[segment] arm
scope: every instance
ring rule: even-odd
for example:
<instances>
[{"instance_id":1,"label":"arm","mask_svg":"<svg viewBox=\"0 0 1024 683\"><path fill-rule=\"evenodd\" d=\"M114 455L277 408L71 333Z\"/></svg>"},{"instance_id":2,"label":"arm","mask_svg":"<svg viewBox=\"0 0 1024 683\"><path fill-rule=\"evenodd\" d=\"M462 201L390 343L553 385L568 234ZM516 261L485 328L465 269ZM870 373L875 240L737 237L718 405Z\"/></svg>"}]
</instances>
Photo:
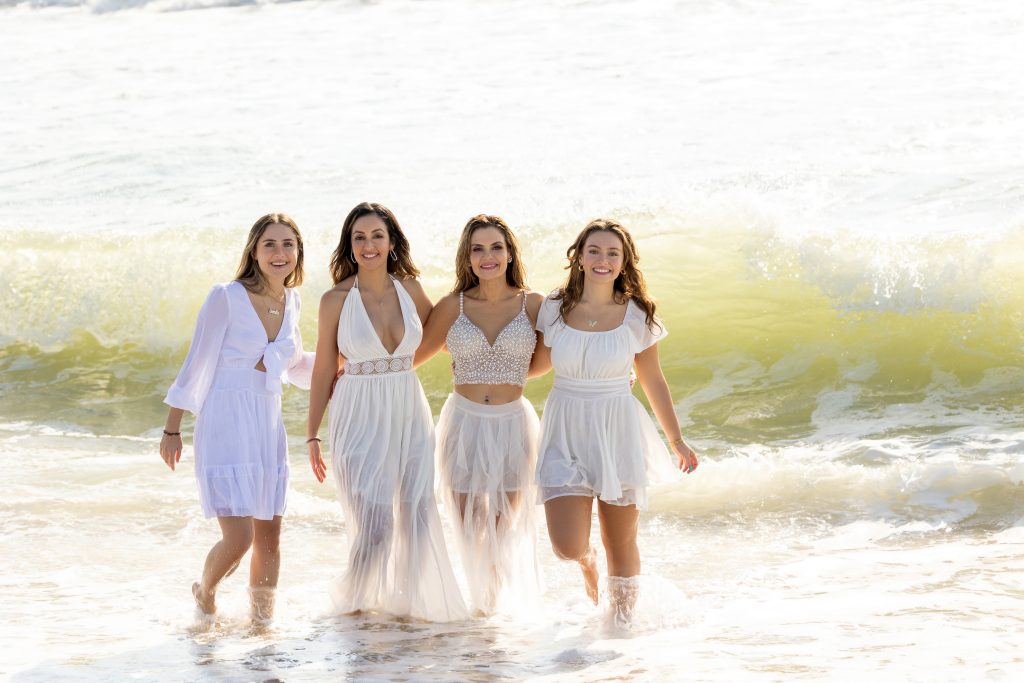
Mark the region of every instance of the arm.
<instances>
[{"instance_id":1,"label":"arm","mask_svg":"<svg viewBox=\"0 0 1024 683\"><path fill-rule=\"evenodd\" d=\"M638 378L646 395L678 461L678 467L688 473L692 472L697 466L697 458L695 452L683 439L667 382L661 367L658 352L658 345L655 343L635 356L635 362Z\"/></svg>"},{"instance_id":2,"label":"arm","mask_svg":"<svg viewBox=\"0 0 1024 683\"><path fill-rule=\"evenodd\" d=\"M332 289L325 293L321 299L318 317L318 332L317 347L311 380L306 434L310 463L314 474L321 484L325 479L327 471L322 455L320 442L317 437L324 413L330 400L331 388L341 366L342 362L337 344L338 327L341 310L348 292L336 289Z\"/></svg>"},{"instance_id":3,"label":"arm","mask_svg":"<svg viewBox=\"0 0 1024 683\"><path fill-rule=\"evenodd\" d=\"M290 360L287 375L288 382L295 386L305 389L310 387L312 371L314 367L315 353L303 351L302 337L299 327L301 312L301 303L297 292L293 293L295 305L294 326L295 353Z\"/></svg>"},{"instance_id":4,"label":"arm","mask_svg":"<svg viewBox=\"0 0 1024 683\"><path fill-rule=\"evenodd\" d=\"M415 353L414 360L414 367L418 367L436 354L444 345L448 331L459 315L457 294L452 293L445 296L433 307L424 326L423 338Z\"/></svg>"},{"instance_id":5,"label":"arm","mask_svg":"<svg viewBox=\"0 0 1024 683\"><path fill-rule=\"evenodd\" d=\"M543 333L538 331L536 344L528 372L528 379L540 376L551 370L552 366L550 352L550 347L545 344ZM528 292L527 297L527 314L532 326L536 329L541 306L545 300L545 296L537 292Z\"/></svg>"},{"instance_id":6,"label":"arm","mask_svg":"<svg viewBox=\"0 0 1024 683\"><path fill-rule=\"evenodd\" d=\"M537 341L528 372L528 378L532 378L540 376L546 373L552 369L551 354L551 349L544 342L544 334L541 332L537 332Z\"/></svg>"},{"instance_id":7,"label":"arm","mask_svg":"<svg viewBox=\"0 0 1024 683\"><path fill-rule=\"evenodd\" d=\"M223 286L218 285L213 288L199 312L191 344L181 369L163 401L170 406L160 444L160 456L173 471L181 458L182 446L180 427L185 410L198 414L207 395L218 363L220 352L227 330L230 310L226 292Z\"/></svg>"}]
</instances>

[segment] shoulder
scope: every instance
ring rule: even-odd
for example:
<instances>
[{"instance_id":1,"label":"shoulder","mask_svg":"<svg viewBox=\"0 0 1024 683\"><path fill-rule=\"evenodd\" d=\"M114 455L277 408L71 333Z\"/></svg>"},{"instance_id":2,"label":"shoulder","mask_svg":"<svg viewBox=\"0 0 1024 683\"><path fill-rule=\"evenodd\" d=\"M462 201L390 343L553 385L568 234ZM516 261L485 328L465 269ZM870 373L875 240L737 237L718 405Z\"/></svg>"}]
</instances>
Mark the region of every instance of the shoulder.
<instances>
[{"instance_id":1,"label":"shoulder","mask_svg":"<svg viewBox=\"0 0 1024 683\"><path fill-rule=\"evenodd\" d=\"M421 283L417 278L411 277L395 277L398 281L406 290L411 295L421 295L425 297L426 295Z\"/></svg>"},{"instance_id":2,"label":"shoulder","mask_svg":"<svg viewBox=\"0 0 1024 683\"><path fill-rule=\"evenodd\" d=\"M229 282L215 283L211 288L206 299L207 305L214 305L225 306L229 305L232 290L236 292L236 295L245 293L245 288L240 282L234 280Z\"/></svg>"},{"instance_id":3,"label":"shoulder","mask_svg":"<svg viewBox=\"0 0 1024 683\"><path fill-rule=\"evenodd\" d=\"M430 316L431 324L440 324L446 327L450 327L458 317L460 312L459 305L459 294L456 292L452 292L441 298L434 306Z\"/></svg>"},{"instance_id":4,"label":"shoulder","mask_svg":"<svg viewBox=\"0 0 1024 683\"><path fill-rule=\"evenodd\" d=\"M525 292L526 300L526 306L527 312L531 319L536 319L538 313L542 305L546 299L545 295L538 292L530 291Z\"/></svg>"},{"instance_id":5,"label":"shoulder","mask_svg":"<svg viewBox=\"0 0 1024 683\"><path fill-rule=\"evenodd\" d=\"M435 305L435 311L442 313L457 313L459 309L459 292L450 292L441 298Z\"/></svg>"},{"instance_id":6,"label":"shoulder","mask_svg":"<svg viewBox=\"0 0 1024 683\"><path fill-rule=\"evenodd\" d=\"M321 309L325 308L340 308L346 299L351 288L351 277L329 289L321 296L320 303Z\"/></svg>"}]
</instances>

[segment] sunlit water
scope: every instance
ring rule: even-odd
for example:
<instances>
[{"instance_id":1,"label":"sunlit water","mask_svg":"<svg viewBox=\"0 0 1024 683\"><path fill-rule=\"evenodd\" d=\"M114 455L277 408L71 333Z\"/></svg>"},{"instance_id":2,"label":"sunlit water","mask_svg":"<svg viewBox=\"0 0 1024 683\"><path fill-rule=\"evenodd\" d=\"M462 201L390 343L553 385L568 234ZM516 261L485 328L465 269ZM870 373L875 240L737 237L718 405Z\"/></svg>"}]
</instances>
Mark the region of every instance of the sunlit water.
<instances>
[{"instance_id":1,"label":"sunlit water","mask_svg":"<svg viewBox=\"0 0 1024 683\"><path fill-rule=\"evenodd\" d=\"M1024 189L1019 179L1024 73L1014 65L1024 16L1012 2L554 2L307 2L280 4L180 0L0 2L0 255L0 451L6 480L1 537L0 674L15 680L780 680L1016 680L1024 670L1024 420L1022 416ZM481 210L506 216L524 243L533 288L547 291L560 281L565 247L588 219L609 214L635 230L648 279L671 334L659 350L682 424L704 458L696 475L657 491L639 532L645 575L639 619L630 632L615 631L585 599L577 569L554 561L542 527L538 543L548 586L542 613L442 625L331 615L325 587L343 568L341 507L308 473L302 441L306 394L288 389L283 400L293 466L277 621L267 628L248 621L244 569L224 583L215 621L196 620L189 591L217 528L200 516L190 463L172 475L156 457L163 395L182 359L199 305L211 282L231 278L248 224L268 210L294 214L308 245L302 333L312 345L318 296L329 284L325 264L347 209L364 198L388 203L406 227L430 294L447 291L458 228ZM446 357L419 371L436 414L450 386ZM530 383L526 395L541 408L551 377Z\"/></svg>"}]
</instances>

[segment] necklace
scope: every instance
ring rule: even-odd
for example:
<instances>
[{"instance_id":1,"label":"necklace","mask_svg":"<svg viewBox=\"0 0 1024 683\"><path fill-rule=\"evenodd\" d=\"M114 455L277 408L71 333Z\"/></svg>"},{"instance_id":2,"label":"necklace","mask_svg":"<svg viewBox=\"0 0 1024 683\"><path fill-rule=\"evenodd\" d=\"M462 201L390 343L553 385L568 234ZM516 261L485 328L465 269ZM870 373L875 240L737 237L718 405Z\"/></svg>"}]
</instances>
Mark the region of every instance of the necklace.
<instances>
[{"instance_id":1,"label":"necklace","mask_svg":"<svg viewBox=\"0 0 1024 683\"><path fill-rule=\"evenodd\" d=\"M587 324L590 328L594 328L597 325L598 321L596 320L586 319Z\"/></svg>"},{"instance_id":2,"label":"necklace","mask_svg":"<svg viewBox=\"0 0 1024 683\"><path fill-rule=\"evenodd\" d=\"M269 305L267 309L267 313L272 316L280 316L282 313L282 309L280 306L280 304L284 303L285 297L283 292L279 299L276 297L270 297L274 302L277 306L273 304ZM267 296L265 293L263 296Z\"/></svg>"}]
</instances>

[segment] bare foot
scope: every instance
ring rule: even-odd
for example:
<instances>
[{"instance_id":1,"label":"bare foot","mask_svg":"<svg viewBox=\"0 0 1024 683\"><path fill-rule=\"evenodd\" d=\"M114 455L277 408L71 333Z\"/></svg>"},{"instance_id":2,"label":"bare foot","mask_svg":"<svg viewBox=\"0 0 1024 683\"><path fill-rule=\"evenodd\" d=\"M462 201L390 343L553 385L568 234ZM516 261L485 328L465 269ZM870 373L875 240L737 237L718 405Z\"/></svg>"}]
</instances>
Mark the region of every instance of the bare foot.
<instances>
[{"instance_id":1,"label":"bare foot","mask_svg":"<svg viewBox=\"0 0 1024 683\"><path fill-rule=\"evenodd\" d=\"M584 579L586 592L588 596L596 606L598 603L598 585L599 575L597 565L597 551L592 545L588 550L586 554L579 562Z\"/></svg>"},{"instance_id":2,"label":"bare foot","mask_svg":"<svg viewBox=\"0 0 1024 683\"><path fill-rule=\"evenodd\" d=\"M214 595L205 593L202 589L200 583L196 582L192 586L192 591L197 607L205 614L214 614L216 611L215 599Z\"/></svg>"}]
</instances>

